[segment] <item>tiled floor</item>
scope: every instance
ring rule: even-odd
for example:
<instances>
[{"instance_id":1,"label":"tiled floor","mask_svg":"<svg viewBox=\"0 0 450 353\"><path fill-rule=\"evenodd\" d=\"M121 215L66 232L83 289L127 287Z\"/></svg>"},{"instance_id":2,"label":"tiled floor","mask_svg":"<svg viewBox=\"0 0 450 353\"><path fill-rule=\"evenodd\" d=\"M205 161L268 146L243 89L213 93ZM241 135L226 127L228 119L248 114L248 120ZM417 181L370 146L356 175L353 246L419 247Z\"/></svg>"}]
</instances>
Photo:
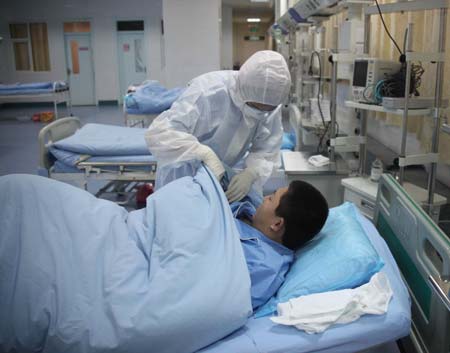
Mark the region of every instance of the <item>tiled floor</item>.
<instances>
[{"instance_id":1,"label":"tiled floor","mask_svg":"<svg viewBox=\"0 0 450 353\"><path fill-rule=\"evenodd\" d=\"M37 107L15 108L0 108L0 175L15 173L28 173L35 174L39 163L38 133L45 123L36 123L30 120L34 113L50 110L49 107L41 106ZM119 125L124 125L124 120L122 111L120 106L110 106L94 107L90 106L88 107L73 107L72 110L73 115L81 119L82 124L89 123L99 123ZM59 109L60 116L65 116L67 111L63 108ZM21 120L14 119L19 116Z\"/></svg>"}]
</instances>

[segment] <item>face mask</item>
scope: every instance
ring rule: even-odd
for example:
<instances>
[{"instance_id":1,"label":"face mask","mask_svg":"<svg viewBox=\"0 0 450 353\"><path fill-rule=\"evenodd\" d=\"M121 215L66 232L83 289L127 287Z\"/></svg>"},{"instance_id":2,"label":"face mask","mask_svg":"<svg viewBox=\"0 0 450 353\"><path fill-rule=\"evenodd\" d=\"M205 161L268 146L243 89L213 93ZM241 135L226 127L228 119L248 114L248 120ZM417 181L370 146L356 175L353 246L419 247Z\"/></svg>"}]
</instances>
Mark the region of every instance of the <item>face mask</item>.
<instances>
[{"instance_id":1,"label":"face mask","mask_svg":"<svg viewBox=\"0 0 450 353\"><path fill-rule=\"evenodd\" d=\"M255 119L261 120L266 119L269 115L269 113L267 112L262 111L258 109L251 107L247 104L245 104L243 108L243 114L245 117L249 117Z\"/></svg>"}]
</instances>

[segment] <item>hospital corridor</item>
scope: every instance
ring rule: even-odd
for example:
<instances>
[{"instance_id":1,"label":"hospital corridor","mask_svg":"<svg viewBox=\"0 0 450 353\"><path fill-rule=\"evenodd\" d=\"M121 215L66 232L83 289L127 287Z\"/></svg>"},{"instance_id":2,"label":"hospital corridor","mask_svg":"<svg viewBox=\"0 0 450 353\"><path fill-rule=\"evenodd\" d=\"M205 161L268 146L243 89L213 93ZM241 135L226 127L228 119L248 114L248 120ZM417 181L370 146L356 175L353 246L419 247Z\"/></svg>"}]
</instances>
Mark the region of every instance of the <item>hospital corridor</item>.
<instances>
[{"instance_id":1,"label":"hospital corridor","mask_svg":"<svg viewBox=\"0 0 450 353\"><path fill-rule=\"evenodd\" d=\"M99 352L134 353L450 353L450 31L449 0L88 0L1 1L0 6L0 353L95 353Z\"/></svg>"}]
</instances>

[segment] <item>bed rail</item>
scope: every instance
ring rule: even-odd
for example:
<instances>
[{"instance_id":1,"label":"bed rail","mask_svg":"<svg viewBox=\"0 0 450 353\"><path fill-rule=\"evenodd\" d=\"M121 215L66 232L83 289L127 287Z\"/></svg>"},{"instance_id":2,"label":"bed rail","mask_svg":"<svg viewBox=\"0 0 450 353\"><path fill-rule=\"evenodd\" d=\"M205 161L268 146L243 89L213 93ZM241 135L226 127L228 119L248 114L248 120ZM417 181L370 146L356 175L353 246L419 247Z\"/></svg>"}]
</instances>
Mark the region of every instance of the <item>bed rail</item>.
<instances>
[{"instance_id":1,"label":"bed rail","mask_svg":"<svg viewBox=\"0 0 450 353\"><path fill-rule=\"evenodd\" d=\"M410 338L418 352L450 352L450 288L450 240L446 235L421 207L416 203L396 181L392 176L384 174L379 185L375 217L375 225L389 246L403 275L412 299L412 330Z\"/></svg>"},{"instance_id":2,"label":"bed rail","mask_svg":"<svg viewBox=\"0 0 450 353\"><path fill-rule=\"evenodd\" d=\"M51 144L62 139L72 135L79 129L81 128L81 121L76 117L66 117L57 120L49 124L40 130L38 137L39 147L39 155L40 153L39 163L40 167L44 168L48 170L51 166L51 161L49 157L48 148Z\"/></svg>"}]
</instances>

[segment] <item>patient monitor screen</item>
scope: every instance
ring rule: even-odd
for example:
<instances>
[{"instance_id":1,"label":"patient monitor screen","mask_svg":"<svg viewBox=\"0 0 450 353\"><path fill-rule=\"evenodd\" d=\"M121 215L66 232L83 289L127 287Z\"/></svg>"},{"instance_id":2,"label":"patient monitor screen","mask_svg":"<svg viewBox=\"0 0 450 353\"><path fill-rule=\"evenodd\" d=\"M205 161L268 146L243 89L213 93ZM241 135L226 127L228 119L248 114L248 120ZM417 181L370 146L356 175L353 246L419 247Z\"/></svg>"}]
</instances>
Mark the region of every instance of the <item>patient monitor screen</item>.
<instances>
[{"instance_id":1,"label":"patient monitor screen","mask_svg":"<svg viewBox=\"0 0 450 353\"><path fill-rule=\"evenodd\" d=\"M367 82L368 61L366 60L362 60L358 61L355 61L354 67L353 80L353 86L360 87L365 87Z\"/></svg>"}]
</instances>

